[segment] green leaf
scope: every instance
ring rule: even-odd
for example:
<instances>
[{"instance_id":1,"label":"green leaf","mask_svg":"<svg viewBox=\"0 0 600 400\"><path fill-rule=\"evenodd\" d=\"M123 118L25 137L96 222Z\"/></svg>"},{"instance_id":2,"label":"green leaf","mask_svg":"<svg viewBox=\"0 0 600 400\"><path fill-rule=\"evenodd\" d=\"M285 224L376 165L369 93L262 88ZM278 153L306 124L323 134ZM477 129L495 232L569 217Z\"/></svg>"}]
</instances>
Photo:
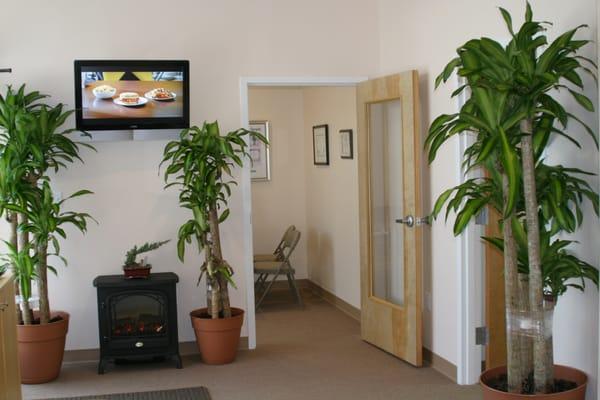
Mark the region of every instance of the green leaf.
<instances>
[{"instance_id":1,"label":"green leaf","mask_svg":"<svg viewBox=\"0 0 600 400\"><path fill-rule=\"evenodd\" d=\"M512 18L509 12L503 8L501 7L499 7L500 11L508 29L512 37L514 34L512 23Z\"/></svg>"},{"instance_id":2,"label":"green leaf","mask_svg":"<svg viewBox=\"0 0 600 400\"><path fill-rule=\"evenodd\" d=\"M594 111L594 107L592 101L586 96L569 89L569 91L571 94L579 104L587 110L587 111L592 112Z\"/></svg>"}]
</instances>

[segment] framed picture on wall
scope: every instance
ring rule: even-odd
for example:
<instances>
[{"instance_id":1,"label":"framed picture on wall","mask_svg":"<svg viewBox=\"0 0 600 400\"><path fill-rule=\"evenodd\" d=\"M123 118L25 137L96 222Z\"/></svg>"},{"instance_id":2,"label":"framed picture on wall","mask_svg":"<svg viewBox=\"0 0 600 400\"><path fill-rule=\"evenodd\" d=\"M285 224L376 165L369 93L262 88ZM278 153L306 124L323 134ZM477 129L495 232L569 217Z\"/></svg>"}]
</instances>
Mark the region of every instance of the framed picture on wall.
<instances>
[{"instance_id":1,"label":"framed picture on wall","mask_svg":"<svg viewBox=\"0 0 600 400\"><path fill-rule=\"evenodd\" d=\"M340 135L340 153L342 159L353 159L353 133L352 129L345 129L339 131Z\"/></svg>"},{"instance_id":2,"label":"framed picture on wall","mask_svg":"<svg viewBox=\"0 0 600 400\"><path fill-rule=\"evenodd\" d=\"M249 138L249 152L252 160L251 173L251 181L270 181L270 146L255 138ZM255 121L250 121L249 126L250 130L260 133L267 138L270 144L270 123L266 120L257 120Z\"/></svg>"},{"instance_id":3,"label":"framed picture on wall","mask_svg":"<svg viewBox=\"0 0 600 400\"><path fill-rule=\"evenodd\" d=\"M329 165L329 154L328 131L328 124L313 126L313 147L314 165Z\"/></svg>"}]
</instances>

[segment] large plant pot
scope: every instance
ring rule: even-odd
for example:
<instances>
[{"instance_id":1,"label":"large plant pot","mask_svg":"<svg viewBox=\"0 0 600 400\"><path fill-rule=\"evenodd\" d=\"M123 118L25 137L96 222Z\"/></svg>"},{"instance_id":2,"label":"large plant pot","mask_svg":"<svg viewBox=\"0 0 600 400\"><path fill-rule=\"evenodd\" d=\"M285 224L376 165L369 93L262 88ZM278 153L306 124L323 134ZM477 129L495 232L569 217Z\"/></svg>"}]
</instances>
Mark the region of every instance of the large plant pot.
<instances>
[{"instance_id":1,"label":"large plant pot","mask_svg":"<svg viewBox=\"0 0 600 400\"><path fill-rule=\"evenodd\" d=\"M585 373L577 369L561 365L554 365L555 379L562 379L575 382L578 386L574 389L558 393L537 395L528 395L508 393L491 388L487 383L499 376L506 373L506 366L486 370L480 377L480 383L482 387L483 395L483 400L520 400L524 399L573 400L585 400L585 395L587 383L587 377Z\"/></svg>"},{"instance_id":2,"label":"large plant pot","mask_svg":"<svg viewBox=\"0 0 600 400\"><path fill-rule=\"evenodd\" d=\"M52 319L58 317L62 317L58 321L42 325L18 325L17 331L18 347L21 375L21 382L25 384L37 384L49 382L57 378L60 372L64 353L66 336L68 331L69 319L69 313L57 311L51 314Z\"/></svg>"},{"instance_id":3,"label":"large plant pot","mask_svg":"<svg viewBox=\"0 0 600 400\"><path fill-rule=\"evenodd\" d=\"M232 308L232 317L224 319L211 319L207 311L207 307L191 311L190 316L196 337L196 341L204 363L215 365L231 363L235 360L239 345L241 329L243 323L244 311L237 308Z\"/></svg>"}]
</instances>

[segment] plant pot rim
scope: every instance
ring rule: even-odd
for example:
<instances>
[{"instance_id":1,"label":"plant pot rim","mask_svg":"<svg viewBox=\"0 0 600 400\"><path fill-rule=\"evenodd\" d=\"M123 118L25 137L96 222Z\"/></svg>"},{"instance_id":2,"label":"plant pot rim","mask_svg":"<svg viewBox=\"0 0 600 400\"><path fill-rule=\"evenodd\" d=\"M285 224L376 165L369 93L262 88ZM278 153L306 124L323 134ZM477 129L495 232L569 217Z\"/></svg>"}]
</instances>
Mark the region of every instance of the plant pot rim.
<instances>
[{"instance_id":1,"label":"plant pot rim","mask_svg":"<svg viewBox=\"0 0 600 400\"><path fill-rule=\"evenodd\" d=\"M530 399L537 398L535 397L548 398L559 397L582 389L580 387L586 386L588 382L587 374L581 370L570 366L558 364L554 364L555 369L571 370L582 375L583 379L582 383L577 383L576 387L572 389L560 392L544 394L530 394L512 393L506 392L493 388L486 383L484 379L485 375L494 375L497 373L506 373L507 366L500 366L485 370L480 375L479 380L479 384L485 387L489 391L506 395L507 394L515 398Z\"/></svg>"},{"instance_id":2,"label":"plant pot rim","mask_svg":"<svg viewBox=\"0 0 600 400\"><path fill-rule=\"evenodd\" d=\"M199 315L208 314L208 310L207 306L202 308L194 309L189 314L191 318L199 319L204 320L212 320L212 318L204 318ZM243 316L245 312L242 308L232 307L231 306L232 316L227 318L221 318L215 319L216 321L221 320L226 320L239 318Z\"/></svg>"},{"instance_id":3,"label":"plant pot rim","mask_svg":"<svg viewBox=\"0 0 600 400\"><path fill-rule=\"evenodd\" d=\"M33 324L28 324L28 325L21 323L17 323L17 327L38 327L52 325L56 325L64 323L69 321L71 315L67 312L58 310L50 312L51 319L54 317L59 316L62 318L56 321L50 322L46 324L41 324L37 323ZM39 312L34 310L34 318L39 316Z\"/></svg>"}]
</instances>

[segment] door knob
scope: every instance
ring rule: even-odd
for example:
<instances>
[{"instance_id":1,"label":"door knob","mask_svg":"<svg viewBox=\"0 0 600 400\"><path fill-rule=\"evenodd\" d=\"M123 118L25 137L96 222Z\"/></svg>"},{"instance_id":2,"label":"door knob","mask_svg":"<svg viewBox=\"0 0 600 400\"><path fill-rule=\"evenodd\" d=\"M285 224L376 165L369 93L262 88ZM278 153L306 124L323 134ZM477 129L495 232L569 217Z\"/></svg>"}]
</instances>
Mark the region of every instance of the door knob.
<instances>
[{"instance_id":1,"label":"door knob","mask_svg":"<svg viewBox=\"0 0 600 400\"><path fill-rule=\"evenodd\" d=\"M398 219L395 220L396 223L404 224L408 227L418 226L426 224L429 224L429 217L424 217L416 218L411 215L406 216L406 217Z\"/></svg>"},{"instance_id":2,"label":"door knob","mask_svg":"<svg viewBox=\"0 0 600 400\"><path fill-rule=\"evenodd\" d=\"M415 220L413 216L411 215L406 216L406 217L398 219L395 220L396 223L404 224L408 227L413 227L415 223Z\"/></svg>"}]
</instances>

